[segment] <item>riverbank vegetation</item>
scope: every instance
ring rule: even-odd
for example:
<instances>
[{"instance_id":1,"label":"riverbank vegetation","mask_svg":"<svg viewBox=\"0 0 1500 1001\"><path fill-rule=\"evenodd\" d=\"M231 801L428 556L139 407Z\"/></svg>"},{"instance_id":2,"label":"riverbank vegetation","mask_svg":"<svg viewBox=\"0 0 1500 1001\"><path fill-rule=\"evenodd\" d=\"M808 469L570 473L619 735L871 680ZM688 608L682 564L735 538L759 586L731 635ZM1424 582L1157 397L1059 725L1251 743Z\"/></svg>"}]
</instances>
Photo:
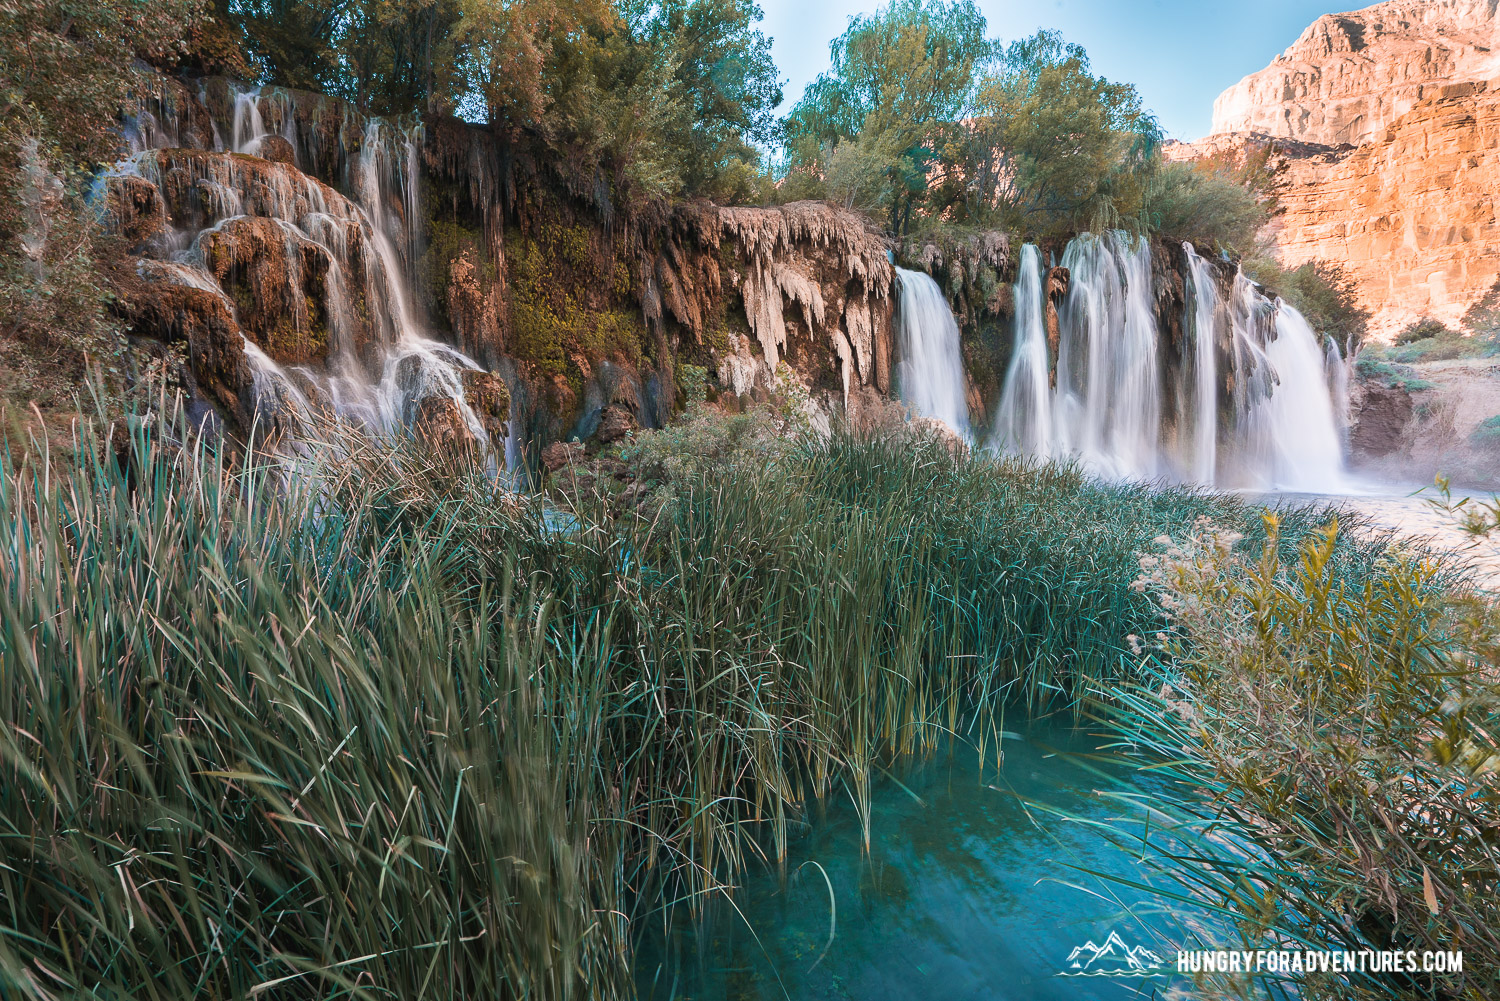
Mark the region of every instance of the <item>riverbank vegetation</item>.
<instances>
[{"instance_id":1,"label":"riverbank vegetation","mask_svg":"<svg viewBox=\"0 0 1500 1001\"><path fill-rule=\"evenodd\" d=\"M1496 832L1500 829L1500 682L1493 669L1500 651L1500 617L1493 601L1441 582L1442 564L1419 548L1390 549L1351 587L1333 567L1343 533L1335 523L1303 540L1300 558L1288 564L1271 544L1281 529L1273 518L1265 548L1246 552L1235 533L1203 522L1144 558L1139 587L1156 596L1171 625L1161 636L1150 683L1122 697L1115 720L1123 736L1161 763L1152 770L1175 781L1159 808L1194 833L1187 851L1169 844L1158 857L1206 902L1234 923L1242 939L1217 947L1463 952L1462 972L1284 976L1283 983L1309 998L1490 998L1500 957ZM1207 996L1243 996L1245 982L1199 982Z\"/></svg>"},{"instance_id":2,"label":"riverbank vegetation","mask_svg":"<svg viewBox=\"0 0 1500 1001\"><path fill-rule=\"evenodd\" d=\"M33 457L0 479L0 770L0 889L13 906L0 919L0 975L27 998L82 988L129 996L242 996L251 992L425 996L608 996L626 992L633 935L665 905L723 893L735 870L781 853L788 825L813 798L850 795L868 817L870 781L895 756L929 751L957 734L981 747L992 741L991 712L1005 701L1056 707L1137 676L1132 644L1167 624L1135 580L1138 552L1202 516L1264 539L1249 506L1195 491L1100 485L1071 470L953 455L944 443L901 428L819 435L722 431L727 418L700 411L687 438L695 461L675 461L673 440L644 435L624 461L655 499L625 509L592 492L574 491L565 518L496 488L493 479L415 448L389 451L335 428L296 458L235 465L162 423L139 422L127 437L85 435L78 464ZM1379 550L1341 544L1331 563L1357 576ZM704 435L735 438L720 460L700 462ZM1319 520L1302 514L1283 527L1283 550Z\"/></svg>"}]
</instances>

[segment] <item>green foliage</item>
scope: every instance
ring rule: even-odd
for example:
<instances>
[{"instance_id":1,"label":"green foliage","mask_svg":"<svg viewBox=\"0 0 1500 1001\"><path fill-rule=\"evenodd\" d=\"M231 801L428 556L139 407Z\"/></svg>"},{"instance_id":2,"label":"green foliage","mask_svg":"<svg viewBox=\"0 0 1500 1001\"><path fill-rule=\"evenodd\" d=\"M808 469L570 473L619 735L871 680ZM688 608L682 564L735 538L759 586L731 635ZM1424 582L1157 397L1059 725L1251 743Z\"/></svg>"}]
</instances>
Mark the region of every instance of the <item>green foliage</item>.
<instances>
[{"instance_id":1,"label":"green foliage","mask_svg":"<svg viewBox=\"0 0 1500 1001\"><path fill-rule=\"evenodd\" d=\"M1196 163L1164 163L1150 179L1145 199L1145 208L1150 228L1166 235L1191 241L1202 251L1216 249L1239 251L1254 247L1256 234L1268 217L1268 207L1239 176Z\"/></svg>"},{"instance_id":2,"label":"green foliage","mask_svg":"<svg viewBox=\"0 0 1500 1001\"><path fill-rule=\"evenodd\" d=\"M1463 327L1482 341L1489 349L1487 353L1495 353L1500 347L1500 279L1497 279L1487 292L1467 310L1462 320Z\"/></svg>"},{"instance_id":3,"label":"green foliage","mask_svg":"<svg viewBox=\"0 0 1500 1001\"><path fill-rule=\"evenodd\" d=\"M84 434L77 466L32 460L0 477L0 870L0 977L23 999L70 992L169 997L366 993L406 997L618 996L627 993L632 941L664 903L720 892L770 844L779 855L810 798L851 794L869 827L869 783L883 760L928 752L957 731L985 740L997 700L1061 701L1134 670L1123 636L1155 631L1163 620L1130 582L1145 541L1204 514L1235 523L1254 520L1241 502L1187 491L1095 483L1070 470L953 456L944 443L901 431L794 438L767 417L723 418L701 411L682 428L637 436L630 462L668 497L651 518L576 496L566 532L534 502L502 493L481 469L445 464L417 443L377 446L344 427L308 431L290 478L280 460L252 454L234 469L175 427L137 419L126 434Z\"/></svg>"},{"instance_id":4,"label":"green foliage","mask_svg":"<svg viewBox=\"0 0 1500 1001\"><path fill-rule=\"evenodd\" d=\"M0 4L0 394L25 401L56 399L76 388L89 364L104 377L103 386L111 397L119 393L127 366L123 338L108 313L110 282L98 265L101 237L94 208L85 203L96 169L115 158L120 147L119 118L152 93L155 81L140 59L171 62L183 53L184 41L202 21L203 7L197 0L97 0L85 4L51 0L15 0Z\"/></svg>"},{"instance_id":5,"label":"green foliage","mask_svg":"<svg viewBox=\"0 0 1500 1001\"><path fill-rule=\"evenodd\" d=\"M993 55L997 46L985 37L986 22L972 0L894 0L876 13L854 17L845 33L830 44L831 67L811 84L785 122L790 172L810 196L823 186L827 195L848 205L886 212L893 230L901 233L909 224L913 205L924 205L931 180L941 168L939 148L944 134L971 111L978 71Z\"/></svg>"},{"instance_id":6,"label":"green foliage","mask_svg":"<svg viewBox=\"0 0 1500 1001\"><path fill-rule=\"evenodd\" d=\"M589 230L582 226L547 225L535 237L512 233L505 239L508 275L510 334L506 349L517 361L530 364L542 378L566 376L575 392L582 389L583 375L578 366L579 359L615 358L638 366L646 356L646 330L637 310L617 306L614 299L629 290L628 271L616 260L594 254Z\"/></svg>"},{"instance_id":7,"label":"green foliage","mask_svg":"<svg viewBox=\"0 0 1500 1001\"><path fill-rule=\"evenodd\" d=\"M1150 686L1130 692L1117 719L1123 731L1155 757L1154 773L1206 797L1204 802L1152 800L1178 839L1196 830L1204 841L1159 847L1141 854L1175 871L1197 895L1237 922L1242 940L1220 948L1463 950L1465 975L1313 974L1296 977L1297 996L1329 999L1417 997L1488 998L1500 958L1497 831L1500 825L1500 691L1491 668L1500 649L1500 620L1493 602L1447 591L1440 566L1419 551L1391 550L1351 584L1338 569L1339 524L1309 538L1290 566L1268 544L1258 560L1237 554L1234 535L1205 525L1143 560L1142 588L1156 595L1173 624L1162 646L1171 666L1158 666ZM1270 521L1271 543L1281 526Z\"/></svg>"},{"instance_id":8,"label":"green foliage","mask_svg":"<svg viewBox=\"0 0 1500 1001\"><path fill-rule=\"evenodd\" d=\"M1414 322L1398 334L1393 345L1366 349L1372 357L1403 364L1481 357L1494 352L1494 346L1481 336L1468 336L1430 318Z\"/></svg>"},{"instance_id":9,"label":"green foliage","mask_svg":"<svg viewBox=\"0 0 1500 1001\"><path fill-rule=\"evenodd\" d=\"M587 176L597 170L636 199L702 193L727 201L765 200L770 194L754 143L770 140L781 94L768 40L755 26L762 16L753 0L669 0L665 2L506 0L235 0L233 7L263 79L345 97L373 114L453 113L506 130L522 130L543 137Z\"/></svg>"},{"instance_id":10,"label":"green foliage","mask_svg":"<svg viewBox=\"0 0 1500 1001\"><path fill-rule=\"evenodd\" d=\"M1500 447L1500 414L1484 419L1470 435L1470 439L1473 443L1489 448Z\"/></svg>"},{"instance_id":11,"label":"green foliage","mask_svg":"<svg viewBox=\"0 0 1500 1001\"><path fill-rule=\"evenodd\" d=\"M1245 274L1264 287L1269 294L1281 297L1303 314L1315 331L1338 341L1345 356L1366 339L1369 313L1358 304L1357 282L1339 265L1324 261L1311 261L1291 269L1285 268L1271 257L1258 254L1248 254L1240 261Z\"/></svg>"},{"instance_id":12,"label":"green foliage","mask_svg":"<svg viewBox=\"0 0 1500 1001\"><path fill-rule=\"evenodd\" d=\"M966 131L959 175L964 181L964 204L971 217L981 217L986 206L994 204L1026 229L1109 229L1138 214L1145 197L1145 186L1156 164L1161 132L1154 118L1143 110L1136 88L1094 75L1083 47L1065 43L1057 32L1042 31L1009 46L995 73L983 81L977 102L978 115Z\"/></svg>"},{"instance_id":13,"label":"green foliage","mask_svg":"<svg viewBox=\"0 0 1500 1001\"><path fill-rule=\"evenodd\" d=\"M1434 388L1432 383L1423 379L1407 364L1385 361L1379 351L1365 351L1360 354L1355 363L1355 371L1362 378L1380 382L1391 388L1401 389L1407 392L1414 392Z\"/></svg>"},{"instance_id":14,"label":"green foliage","mask_svg":"<svg viewBox=\"0 0 1500 1001\"><path fill-rule=\"evenodd\" d=\"M1405 345L1428 339L1456 339L1459 334L1437 319L1430 317L1423 317L1407 325L1396 336L1393 342L1397 345Z\"/></svg>"}]
</instances>

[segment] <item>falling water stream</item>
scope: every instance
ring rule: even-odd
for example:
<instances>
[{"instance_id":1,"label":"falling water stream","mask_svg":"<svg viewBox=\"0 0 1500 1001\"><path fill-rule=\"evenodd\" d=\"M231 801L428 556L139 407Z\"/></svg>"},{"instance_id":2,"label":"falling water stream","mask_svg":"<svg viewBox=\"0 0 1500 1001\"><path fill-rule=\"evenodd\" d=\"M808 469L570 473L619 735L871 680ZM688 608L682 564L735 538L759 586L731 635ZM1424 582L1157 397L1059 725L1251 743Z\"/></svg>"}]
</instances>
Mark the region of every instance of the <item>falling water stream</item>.
<instances>
[{"instance_id":1,"label":"falling water stream","mask_svg":"<svg viewBox=\"0 0 1500 1001\"><path fill-rule=\"evenodd\" d=\"M1066 246L1061 265L1069 273L1068 290L1056 307L1056 344L1049 343L1047 277L1039 248L1023 245L1018 260L1011 353L995 409L991 446L1002 451L1041 458L1072 459L1102 478L1191 483L1231 489L1337 492L1347 480L1343 455L1343 410L1347 404L1347 365L1335 346L1325 350L1303 316L1285 302L1271 299L1241 273L1225 294L1214 268L1186 244L1184 344L1175 363L1165 364L1152 281L1153 265L1149 241L1120 232L1079 235ZM968 414L943 405L963 386L956 348L939 363L933 345L958 341L952 318L935 285L903 274L898 322L902 397L915 410L959 427Z\"/></svg>"},{"instance_id":2,"label":"falling water stream","mask_svg":"<svg viewBox=\"0 0 1500 1001\"><path fill-rule=\"evenodd\" d=\"M296 424L320 407L383 434L411 426L422 400L436 396L451 401L471 435L489 450L487 431L465 398L463 372L481 367L456 348L430 337L413 303L408 274L418 252L414 221L418 208L418 135L373 119L365 129L353 178L354 200L331 197L317 181L292 171L274 171L259 179L252 168L231 160L196 181L217 220L202 232L171 234L169 260L142 263L154 277L215 292L233 312L236 307L207 266L206 241L241 219L258 216L272 219L285 235L290 282L299 285L300 249L310 245L325 256L329 351L324 365L280 365L247 338L243 346L252 370L252 391L257 420ZM228 152L258 156L268 136L280 135L297 155L298 145L291 96L281 91L254 89L236 92ZM353 342L354 300L361 293L369 304L368 321L375 329L377 358L360 357ZM152 122L151 129L138 129L142 148L124 170L154 169L151 145L173 140ZM349 235L351 226L359 233L365 252L357 267ZM364 288L351 287L352 276L364 273Z\"/></svg>"},{"instance_id":3,"label":"falling water stream","mask_svg":"<svg viewBox=\"0 0 1500 1001\"><path fill-rule=\"evenodd\" d=\"M898 381L901 399L917 414L938 419L959 433L968 435L969 417L958 325L936 282L927 273L897 268L899 299L895 317L896 337L900 354Z\"/></svg>"}]
</instances>

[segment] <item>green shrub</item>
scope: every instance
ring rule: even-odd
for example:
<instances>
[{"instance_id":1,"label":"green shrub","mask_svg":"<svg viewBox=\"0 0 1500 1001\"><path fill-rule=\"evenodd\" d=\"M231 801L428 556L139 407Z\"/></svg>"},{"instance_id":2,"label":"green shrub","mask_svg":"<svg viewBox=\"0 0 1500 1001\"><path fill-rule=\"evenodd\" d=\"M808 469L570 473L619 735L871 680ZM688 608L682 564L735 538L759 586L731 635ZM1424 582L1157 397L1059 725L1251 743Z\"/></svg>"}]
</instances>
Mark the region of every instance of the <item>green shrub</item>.
<instances>
[{"instance_id":1,"label":"green shrub","mask_svg":"<svg viewBox=\"0 0 1500 1001\"><path fill-rule=\"evenodd\" d=\"M1470 441L1477 445L1491 448L1500 446L1500 414L1483 420L1470 435Z\"/></svg>"},{"instance_id":2,"label":"green shrub","mask_svg":"<svg viewBox=\"0 0 1500 1001\"><path fill-rule=\"evenodd\" d=\"M1166 163L1159 168L1147 187L1146 209L1153 230L1174 237L1191 241L1204 252L1222 248L1238 249L1252 246L1256 233L1267 217L1267 209L1252 190L1234 176L1200 164Z\"/></svg>"},{"instance_id":3,"label":"green shrub","mask_svg":"<svg viewBox=\"0 0 1500 1001\"><path fill-rule=\"evenodd\" d=\"M1378 382L1390 388L1402 389L1407 392L1415 392L1434 388L1434 384L1419 377L1414 369L1405 364L1383 361L1380 353L1375 351L1365 351L1360 354L1355 363L1355 371L1362 378Z\"/></svg>"},{"instance_id":4,"label":"green shrub","mask_svg":"<svg viewBox=\"0 0 1500 1001\"><path fill-rule=\"evenodd\" d=\"M1427 339L1453 339L1461 336L1457 332L1433 317L1423 317L1407 325L1395 336L1394 343L1398 345L1404 345Z\"/></svg>"},{"instance_id":5,"label":"green shrub","mask_svg":"<svg viewBox=\"0 0 1500 1001\"><path fill-rule=\"evenodd\" d=\"M1272 520L1267 548L1257 560L1237 553L1234 535L1205 525L1144 560L1140 588L1156 595L1171 621L1153 683L1126 696L1117 721L1127 736L1162 762L1154 772L1207 800L1152 803L1204 837L1196 851L1165 842L1155 861L1177 871L1198 896L1240 923L1241 948L1463 950L1465 975L1310 975L1297 978L1297 996L1309 998L1489 998L1500 959L1500 843L1500 687L1491 668L1500 649L1500 617L1494 603L1447 590L1440 566L1419 551L1395 551L1373 565L1360 585L1351 587L1333 567L1340 532L1336 522L1304 544L1300 560L1287 565L1271 547L1279 528Z\"/></svg>"}]
</instances>

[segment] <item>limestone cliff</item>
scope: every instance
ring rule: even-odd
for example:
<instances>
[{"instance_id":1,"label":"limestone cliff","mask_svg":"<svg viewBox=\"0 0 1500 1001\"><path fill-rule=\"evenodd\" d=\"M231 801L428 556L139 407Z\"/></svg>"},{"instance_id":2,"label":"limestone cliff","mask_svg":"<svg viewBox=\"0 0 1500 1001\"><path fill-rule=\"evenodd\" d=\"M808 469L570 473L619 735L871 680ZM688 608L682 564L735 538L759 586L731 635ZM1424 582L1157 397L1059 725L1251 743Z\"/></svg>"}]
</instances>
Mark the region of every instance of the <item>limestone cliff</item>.
<instances>
[{"instance_id":1,"label":"limestone cliff","mask_svg":"<svg viewBox=\"0 0 1500 1001\"><path fill-rule=\"evenodd\" d=\"M1496 11L1494 0L1389 0L1361 10L1322 16L1266 68L1245 78L1219 96L1214 106L1213 133L1254 132L1326 145L1361 144L1378 139L1386 127L1451 82L1486 79L1500 72Z\"/></svg>"}]
</instances>

